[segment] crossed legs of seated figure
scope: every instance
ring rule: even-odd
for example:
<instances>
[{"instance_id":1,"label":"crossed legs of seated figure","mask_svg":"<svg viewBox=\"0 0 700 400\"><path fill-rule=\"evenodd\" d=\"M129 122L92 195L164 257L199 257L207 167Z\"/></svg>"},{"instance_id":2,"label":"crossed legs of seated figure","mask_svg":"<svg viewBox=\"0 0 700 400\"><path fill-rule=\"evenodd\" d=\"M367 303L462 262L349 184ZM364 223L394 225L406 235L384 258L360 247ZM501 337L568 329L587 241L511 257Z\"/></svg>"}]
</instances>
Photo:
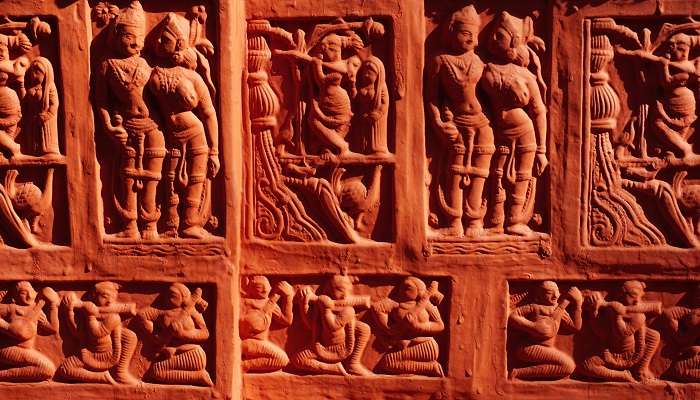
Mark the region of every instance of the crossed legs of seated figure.
<instances>
[{"instance_id":1,"label":"crossed legs of seated figure","mask_svg":"<svg viewBox=\"0 0 700 400\"><path fill-rule=\"evenodd\" d=\"M36 350L15 346L0 348L0 362L10 367L0 370L0 381L17 382L38 382L48 380L53 377L56 367L50 359Z\"/></svg>"},{"instance_id":2,"label":"crossed legs of seated figure","mask_svg":"<svg viewBox=\"0 0 700 400\"><path fill-rule=\"evenodd\" d=\"M402 374L416 374L440 377L444 376L442 368L438 361L439 351L439 347L436 341L432 338L424 338L425 340L416 341L415 339L401 350L388 352L383 356L379 363L380 368L388 372Z\"/></svg>"},{"instance_id":3,"label":"crossed legs of seated figure","mask_svg":"<svg viewBox=\"0 0 700 400\"><path fill-rule=\"evenodd\" d=\"M593 356L583 362L582 367L582 372L591 377L609 381L632 382L636 381L631 371L635 371L638 379L643 382L648 381L652 381L656 379L649 369L649 365L653 356L657 349L660 342L660 333L650 328L646 328L646 332L643 339L641 353L637 353L633 351L621 353L614 353L607 351L601 356Z\"/></svg>"},{"instance_id":4,"label":"crossed legs of seated figure","mask_svg":"<svg viewBox=\"0 0 700 400\"><path fill-rule=\"evenodd\" d=\"M169 384L200 385L201 386L212 386L213 383L206 369L206 355L203 349L197 345L187 345L177 349L172 349L172 355L163 360L152 363L148 374L153 381Z\"/></svg>"},{"instance_id":5,"label":"crossed legs of seated figure","mask_svg":"<svg viewBox=\"0 0 700 400\"><path fill-rule=\"evenodd\" d=\"M518 349L515 355L521 361L531 364L530 366L519 368L514 368L511 372L511 378L528 380L529 379L564 379L572 374L576 366L574 360L569 356L561 351L552 347L540 345L529 345Z\"/></svg>"},{"instance_id":6,"label":"crossed legs of seated figure","mask_svg":"<svg viewBox=\"0 0 700 400\"><path fill-rule=\"evenodd\" d=\"M289 358L283 349L270 342L256 339L246 339L242 341L242 352L244 356L242 363L243 370L247 372L268 372L280 370L289 364Z\"/></svg>"},{"instance_id":7,"label":"crossed legs of seated figure","mask_svg":"<svg viewBox=\"0 0 700 400\"><path fill-rule=\"evenodd\" d=\"M354 329L354 334L355 338L350 355L341 361L325 360L319 355L317 349L313 347L305 349L298 353L293 357L292 362L296 367L307 371L338 375L360 375L364 376L372 374L369 370L362 365L361 360L370 338L370 327L365 323L360 321L356 321ZM347 345L343 343L324 347L324 353L328 353L340 355L346 353L347 349Z\"/></svg>"}]
</instances>

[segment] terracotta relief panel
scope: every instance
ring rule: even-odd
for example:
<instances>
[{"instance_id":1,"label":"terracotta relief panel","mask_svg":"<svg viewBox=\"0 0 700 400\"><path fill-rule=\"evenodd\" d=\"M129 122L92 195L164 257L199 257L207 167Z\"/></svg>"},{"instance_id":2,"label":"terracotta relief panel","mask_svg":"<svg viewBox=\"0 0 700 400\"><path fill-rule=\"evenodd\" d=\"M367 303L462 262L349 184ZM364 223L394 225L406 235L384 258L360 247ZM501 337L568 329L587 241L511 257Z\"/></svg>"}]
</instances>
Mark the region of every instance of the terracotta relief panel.
<instances>
[{"instance_id":1,"label":"terracotta relief panel","mask_svg":"<svg viewBox=\"0 0 700 400\"><path fill-rule=\"evenodd\" d=\"M500 9L483 9L468 5L449 13L438 13L433 20L432 30L426 41L425 89L424 93L427 154L427 196L429 207L427 222L427 236L432 242L432 252L439 254L497 254L504 251L549 254L548 219L548 145L547 68L543 63L548 41L546 29L536 18L540 10L533 8L525 16L519 9L515 15Z\"/></svg>"},{"instance_id":2,"label":"terracotta relief panel","mask_svg":"<svg viewBox=\"0 0 700 400\"><path fill-rule=\"evenodd\" d=\"M447 358L446 351L450 285L443 279L433 280L415 277L356 277L342 273L324 277L283 279L259 275L243 277L240 328L243 370L249 373L267 373L282 370L292 374L369 376L378 375L420 375L430 377L443 377Z\"/></svg>"},{"instance_id":3,"label":"terracotta relief panel","mask_svg":"<svg viewBox=\"0 0 700 400\"><path fill-rule=\"evenodd\" d=\"M694 131L696 123L697 23L691 17L631 20L624 18L594 18L586 21L584 63L585 98L584 133L587 143L584 154L585 180L586 244L597 247L633 247L666 246L682 248L695 248L699 247L697 214L698 206L695 201L698 160Z\"/></svg>"},{"instance_id":4,"label":"terracotta relief panel","mask_svg":"<svg viewBox=\"0 0 700 400\"><path fill-rule=\"evenodd\" d=\"M680 382L698 382L697 330L698 282L647 282L635 280L609 282L511 282L508 322L508 373L511 380L559 380L568 378L589 382L629 382L641 384L653 384L662 380Z\"/></svg>"},{"instance_id":5,"label":"terracotta relief panel","mask_svg":"<svg viewBox=\"0 0 700 400\"><path fill-rule=\"evenodd\" d=\"M212 288L181 284L119 283L107 281L80 284L67 282L53 283L21 281L2 284L0 310L0 330L2 337L0 382L40 382L49 380L76 384L89 383L120 385L136 385L144 382L171 385L213 386L209 371L215 363L212 316L214 309L207 300L212 300L214 293Z\"/></svg>"},{"instance_id":6,"label":"terracotta relief panel","mask_svg":"<svg viewBox=\"0 0 700 400\"><path fill-rule=\"evenodd\" d=\"M251 190L252 212L250 231L253 237L266 240L303 242L326 241L341 243L369 243L373 241L393 241L393 201L392 197L395 129L393 104L397 96L392 83L394 79L391 61L393 48L391 26L381 17L354 18L300 21L248 20L248 98L252 153L249 159L253 164L254 175Z\"/></svg>"},{"instance_id":7,"label":"terracotta relief panel","mask_svg":"<svg viewBox=\"0 0 700 400\"><path fill-rule=\"evenodd\" d=\"M92 84L92 102L95 114L95 138L100 171L105 241L117 245L152 244L151 250L158 253L159 246L167 243L206 248L208 244L221 242L223 218L221 197L224 191L219 172L221 166L217 82L217 47L212 40L214 29L208 24L209 12L217 9L210 4L177 5L168 13L148 2L133 1L120 8L114 4L99 1L92 9L93 37L91 45Z\"/></svg>"},{"instance_id":8,"label":"terracotta relief panel","mask_svg":"<svg viewBox=\"0 0 700 400\"><path fill-rule=\"evenodd\" d=\"M54 205L65 203L65 183L65 159L62 148L63 136L63 119L61 102L62 88L60 71L53 69L59 58L57 29L53 20L36 16L21 16L10 18L4 16L0 22L0 105L0 173L4 177L0 186L0 207L3 220L0 238L6 246L22 248L46 248L52 244L68 244L70 239L68 229L53 229L55 225L67 228L69 216L64 212L54 216Z\"/></svg>"}]
</instances>

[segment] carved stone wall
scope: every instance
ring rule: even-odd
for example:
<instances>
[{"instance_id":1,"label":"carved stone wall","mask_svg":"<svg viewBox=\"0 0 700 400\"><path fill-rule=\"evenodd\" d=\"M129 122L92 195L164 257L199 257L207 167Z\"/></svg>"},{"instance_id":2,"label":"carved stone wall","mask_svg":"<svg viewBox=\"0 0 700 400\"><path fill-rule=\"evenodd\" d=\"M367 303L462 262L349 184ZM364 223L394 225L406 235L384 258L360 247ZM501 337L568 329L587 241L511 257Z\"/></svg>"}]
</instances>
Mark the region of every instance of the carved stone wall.
<instances>
[{"instance_id":1,"label":"carved stone wall","mask_svg":"<svg viewBox=\"0 0 700 400\"><path fill-rule=\"evenodd\" d=\"M696 2L673 0L607 1L239 0L16 0L4 3L0 23L0 219L0 399L52 398L65 399L389 399L696 398L700 381L700 147L696 131L700 93L700 17Z\"/></svg>"}]
</instances>

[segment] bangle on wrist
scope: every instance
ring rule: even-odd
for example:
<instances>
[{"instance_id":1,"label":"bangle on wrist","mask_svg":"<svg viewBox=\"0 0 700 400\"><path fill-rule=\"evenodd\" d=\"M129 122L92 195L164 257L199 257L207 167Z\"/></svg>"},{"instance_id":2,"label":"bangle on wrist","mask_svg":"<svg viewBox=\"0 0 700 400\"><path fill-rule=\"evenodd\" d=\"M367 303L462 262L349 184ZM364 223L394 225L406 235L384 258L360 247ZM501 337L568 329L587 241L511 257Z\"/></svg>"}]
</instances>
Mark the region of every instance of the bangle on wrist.
<instances>
[{"instance_id":1,"label":"bangle on wrist","mask_svg":"<svg viewBox=\"0 0 700 400\"><path fill-rule=\"evenodd\" d=\"M542 147L538 146L536 150L536 153L539 154L545 154L546 152L546 147Z\"/></svg>"}]
</instances>

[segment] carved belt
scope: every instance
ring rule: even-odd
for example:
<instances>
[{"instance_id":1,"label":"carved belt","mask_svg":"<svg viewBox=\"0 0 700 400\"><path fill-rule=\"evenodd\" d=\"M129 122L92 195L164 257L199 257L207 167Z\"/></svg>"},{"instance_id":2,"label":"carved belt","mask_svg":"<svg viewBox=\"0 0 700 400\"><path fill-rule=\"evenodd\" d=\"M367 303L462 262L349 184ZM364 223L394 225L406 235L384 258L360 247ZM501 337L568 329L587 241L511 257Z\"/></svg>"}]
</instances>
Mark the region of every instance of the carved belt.
<instances>
[{"instance_id":1,"label":"carved belt","mask_svg":"<svg viewBox=\"0 0 700 400\"><path fill-rule=\"evenodd\" d=\"M467 128L477 129L485 126L489 124L489 119L481 112L477 114L466 114L458 115L453 118L453 121L457 127L462 128L469 129Z\"/></svg>"}]
</instances>

